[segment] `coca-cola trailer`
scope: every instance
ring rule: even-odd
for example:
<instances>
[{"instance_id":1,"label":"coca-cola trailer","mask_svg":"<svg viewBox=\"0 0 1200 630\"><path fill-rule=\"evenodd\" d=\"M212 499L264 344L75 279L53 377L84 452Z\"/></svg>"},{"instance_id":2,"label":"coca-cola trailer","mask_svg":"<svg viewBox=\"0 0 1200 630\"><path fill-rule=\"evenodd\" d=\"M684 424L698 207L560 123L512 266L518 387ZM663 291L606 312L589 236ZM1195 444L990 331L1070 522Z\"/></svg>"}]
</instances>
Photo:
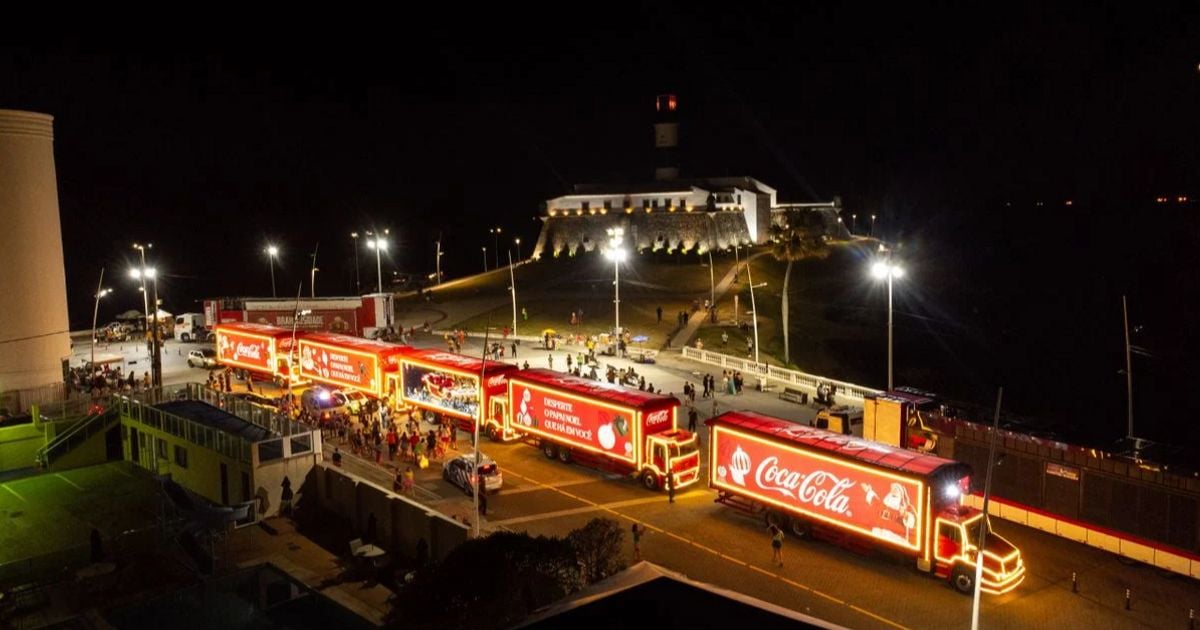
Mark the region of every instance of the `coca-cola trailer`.
<instances>
[{"instance_id":1,"label":"coca-cola trailer","mask_svg":"<svg viewBox=\"0 0 1200 630\"><path fill-rule=\"evenodd\" d=\"M219 325L214 329L217 362L260 380L271 380L279 384L290 382L294 385L302 382L292 351L294 341L292 331L272 326L250 323L228 323Z\"/></svg>"},{"instance_id":2,"label":"coca-cola trailer","mask_svg":"<svg viewBox=\"0 0 1200 630\"><path fill-rule=\"evenodd\" d=\"M751 412L727 412L705 422L710 428L710 486L718 492L718 502L754 513L764 513L768 522L786 528L799 537L812 536L849 546L869 546L914 558L918 569L945 579L963 594L973 592L981 529L985 515L961 503L969 488L971 470L966 464L834 433ZM1015 589L1025 578L1025 568L1019 550L988 526L980 589L996 595Z\"/></svg>"},{"instance_id":3,"label":"coca-cola trailer","mask_svg":"<svg viewBox=\"0 0 1200 630\"><path fill-rule=\"evenodd\" d=\"M219 324L241 322L268 325L305 332L325 332L364 337L370 337L394 324L392 294L382 293L346 297L292 298L212 298L203 301L205 324L210 329Z\"/></svg>"},{"instance_id":4,"label":"coca-cola trailer","mask_svg":"<svg viewBox=\"0 0 1200 630\"><path fill-rule=\"evenodd\" d=\"M527 369L508 373L508 410L492 418L486 430L494 438L519 438L539 447L548 458L556 458L565 463L573 461L599 468L637 476L646 489L656 490L664 487L669 473L677 490L699 481L700 452L697 435L677 427L679 401L674 398L540 369Z\"/></svg>"}]
</instances>

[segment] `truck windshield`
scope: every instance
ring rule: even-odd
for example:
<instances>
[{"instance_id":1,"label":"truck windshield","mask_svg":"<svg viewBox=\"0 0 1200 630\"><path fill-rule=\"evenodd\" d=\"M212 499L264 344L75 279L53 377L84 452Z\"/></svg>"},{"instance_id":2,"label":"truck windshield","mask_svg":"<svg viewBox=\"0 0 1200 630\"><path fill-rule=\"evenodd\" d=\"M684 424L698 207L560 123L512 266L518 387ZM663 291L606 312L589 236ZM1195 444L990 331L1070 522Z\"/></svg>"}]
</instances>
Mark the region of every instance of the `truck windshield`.
<instances>
[{"instance_id":1,"label":"truck windshield","mask_svg":"<svg viewBox=\"0 0 1200 630\"><path fill-rule=\"evenodd\" d=\"M966 543L977 548L978 548L980 539L982 525L985 519L981 518L963 526L966 531L967 539Z\"/></svg>"}]
</instances>

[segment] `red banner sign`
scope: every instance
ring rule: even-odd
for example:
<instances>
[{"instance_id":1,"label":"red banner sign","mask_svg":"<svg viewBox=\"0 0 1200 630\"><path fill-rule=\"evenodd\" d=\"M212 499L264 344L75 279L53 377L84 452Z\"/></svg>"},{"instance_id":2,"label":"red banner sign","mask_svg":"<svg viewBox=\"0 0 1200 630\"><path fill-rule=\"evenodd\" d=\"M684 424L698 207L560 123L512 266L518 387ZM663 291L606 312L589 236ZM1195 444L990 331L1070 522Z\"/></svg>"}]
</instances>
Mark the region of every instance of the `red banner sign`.
<instances>
[{"instance_id":1,"label":"red banner sign","mask_svg":"<svg viewBox=\"0 0 1200 630\"><path fill-rule=\"evenodd\" d=\"M925 486L922 482L843 460L782 445L727 427L718 425L713 428L713 459L710 463L711 486L754 497L768 503L802 512L817 519L871 536L880 541L911 549L919 549Z\"/></svg>"},{"instance_id":2,"label":"red banner sign","mask_svg":"<svg viewBox=\"0 0 1200 630\"><path fill-rule=\"evenodd\" d=\"M299 331L322 331L347 334L356 334L357 312L352 309L336 309L332 310L316 310L305 315L301 315L294 325ZM287 310L264 310L246 311L246 322L270 325L288 329L292 329L296 311L289 309Z\"/></svg>"},{"instance_id":3,"label":"red banner sign","mask_svg":"<svg viewBox=\"0 0 1200 630\"><path fill-rule=\"evenodd\" d=\"M218 329L216 336L216 347L219 363L226 364L271 373L274 369L271 360L272 340L269 338L235 333Z\"/></svg>"},{"instance_id":4,"label":"red banner sign","mask_svg":"<svg viewBox=\"0 0 1200 630\"><path fill-rule=\"evenodd\" d=\"M543 389L513 381L511 385L514 425L516 429L537 435L561 439L607 456L633 463L638 449L636 428L632 410L604 405L576 396Z\"/></svg>"},{"instance_id":5,"label":"red banner sign","mask_svg":"<svg viewBox=\"0 0 1200 630\"><path fill-rule=\"evenodd\" d=\"M300 355L300 372L303 377L373 393L378 393L378 362L376 356L366 353L314 343L303 339L299 341Z\"/></svg>"}]
</instances>

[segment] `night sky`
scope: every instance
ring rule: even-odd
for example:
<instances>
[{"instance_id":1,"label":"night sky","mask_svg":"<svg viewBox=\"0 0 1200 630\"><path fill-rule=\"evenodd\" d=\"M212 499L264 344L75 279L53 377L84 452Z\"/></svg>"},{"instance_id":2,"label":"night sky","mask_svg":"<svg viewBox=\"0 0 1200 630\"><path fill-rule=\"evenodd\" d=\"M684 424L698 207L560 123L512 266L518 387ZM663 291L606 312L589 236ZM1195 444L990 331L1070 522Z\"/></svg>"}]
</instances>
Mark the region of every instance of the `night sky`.
<instances>
[{"instance_id":1,"label":"night sky","mask_svg":"<svg viewBox=\"0 0 1200 630\"><path fill-rule=\"evenodd\" d=\"M205 18L172 28L58 34L8 33L0 46L0 107L35 110L55 115L56 151L72 328L90 325L91 296L102 265L118 291L100 319L141 304L126 275L134 241L152 241L166 307L173 312L200 310L194 300L215 295L270 294L265 242L284 249L276 280L283 295L308 278L308 255L319 241L318 293L347 293L353 289L352 230L390 227L397 247L390 268L424 274L433 271L433 241L444 234L448 276L475 272L492 225L521 236L530 252L544 199L564 193L569 183L651 179L654 165L651 127L655 94L677 92L682 104L683 175L752 175L776 187L785 201L842 199L848 213L880 215L879 229L927 267L927 311L980 314L1000 339L1035 344L1023 331L1072 329L1073 343L1120 348L1120 295L1128 292L1146 323L1145 344L1161 347L1175 377L1163 392L1198 375L1191 350L1200 344L1190 305L1200 300L1195 277L1200 153L1200 28L1193 4L1163 2L1077 10L979 5L988 9L880 10L871 5L791 8L732 3L717 8L560 6L554 12L458 7L401 18L374 15ZM374 265L361 251L363 286L374 283ZM1155 204L1155 197L1189 195L1187 204Z\"/></svg>"}]
</instances>

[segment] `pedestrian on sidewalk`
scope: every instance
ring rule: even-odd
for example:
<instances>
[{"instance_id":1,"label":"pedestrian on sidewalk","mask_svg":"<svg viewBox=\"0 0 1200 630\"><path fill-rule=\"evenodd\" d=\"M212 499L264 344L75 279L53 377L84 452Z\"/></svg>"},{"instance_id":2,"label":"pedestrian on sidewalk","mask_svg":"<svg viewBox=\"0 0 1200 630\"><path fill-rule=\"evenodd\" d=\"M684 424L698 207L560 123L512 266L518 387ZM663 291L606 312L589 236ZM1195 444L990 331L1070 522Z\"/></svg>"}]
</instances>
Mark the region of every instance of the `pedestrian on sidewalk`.
<instances>
[{"instance_id":1,"label":"pedestrian on sidewalk","mask_svg":"<svg viewBox=\"0 0 1200 630\"><path fill-rule=\"evenodd\" d=\"M552 354L548 354L548 369L553 369L553 358Z\"/></svg>"},{"instance_id":2,"label":"pedestrian on sidewalk","mask_svg":"<svg viewBox=\"0 0 1200 630\"><path fill-rule=\"evenodd\" d=\"M656 308L657 320L658 323L662 323L662 316L663 310L661 306L661 305Z\"/></svg>"},{"instance_id":3,"label":"pedestrian on sidewalk","mask_svg":"<svg viewBox=\"0 0 1200 630\"><path fill-rule=\"evenodd\" d=\"M640 545L640 541L645 531L644 527L640 526L637 522L633 522L631 529L631 536L633 541L634 555L635 561L641 561L642 559Z\"/></svg>"},{"instance_id":4,"label":"pedestrian on sidewalk","mask_svg":"<svg viewBox=\"0 0 1200 630\"><path fill-rule=\"evenodd\" d=\"M723 330L721 335L722 345L722 346L726 346L728 343L729 337L728 332Z\"/></svg>"},{"instance_id":5,"label":"pedestrian on sidewalk","mask_svg":"<svg viewBox=\"0 0 1200 630\"><path fill-rule=\"evenodd\" d=\"M486 490L481 486L478 491L479 497L479 507L480 515L486 517L487 515L487 497Z\"/></svg>"},{"instance_id":6,"label":"pedestrian on sidewalk","mask_svg":"<svg viewBox=\"0 0 1200 630\"><path fill-rule=\"evenodd\" d=\"M414 473L411 465L405 469L403 482L403 491L407 494L411 496L415 493Z\"/></svg>"},{"instance_id":7,"label":"pedestrian on sidewalk","mask_svg":"<svg viewBox=\"0 0 1200 630\"><path fill-rule=\"evenodd\" d=\"M694 406L690 406L688 416L689 419L688 424L690 432L695 433L697 425L698 417L698 413Z\"/></svg>"},{"instance_id":8,"label":"pedestrian on sidewalk","mask_svg":"<svg viewBox=\"0 0 1200 630\"><path fill-rule=\"evenodd\" d=\"M511 344L511 357L515 359L517 355L517 343L515 339Z\"/></svg>"},{"instance_id":9,"label":"pedestrian on sidewalk","mask_svg":"<svg viewBox=\"0 0 1200 630\"><path fill-rule=\"evenodd\" d=\"M674 473L668 470L666 477L666 482L669 500L669 503L673 504L675 500L675 490Z\"/></svg>"},{"instance_id":10,"label":"pedestrian on sidewalk","mask_svg":"<svg viewBox=\"0 0 1200 630\"><path fill-rule=\"evenodd\" d=\"M771 544L773 556L772 559L773 563L777 564L781 567L783 566L782 555L782 544L784 536L783 531L779 526L772 524L769 527L771 535Z\"/></svg>"}]
</instances>

